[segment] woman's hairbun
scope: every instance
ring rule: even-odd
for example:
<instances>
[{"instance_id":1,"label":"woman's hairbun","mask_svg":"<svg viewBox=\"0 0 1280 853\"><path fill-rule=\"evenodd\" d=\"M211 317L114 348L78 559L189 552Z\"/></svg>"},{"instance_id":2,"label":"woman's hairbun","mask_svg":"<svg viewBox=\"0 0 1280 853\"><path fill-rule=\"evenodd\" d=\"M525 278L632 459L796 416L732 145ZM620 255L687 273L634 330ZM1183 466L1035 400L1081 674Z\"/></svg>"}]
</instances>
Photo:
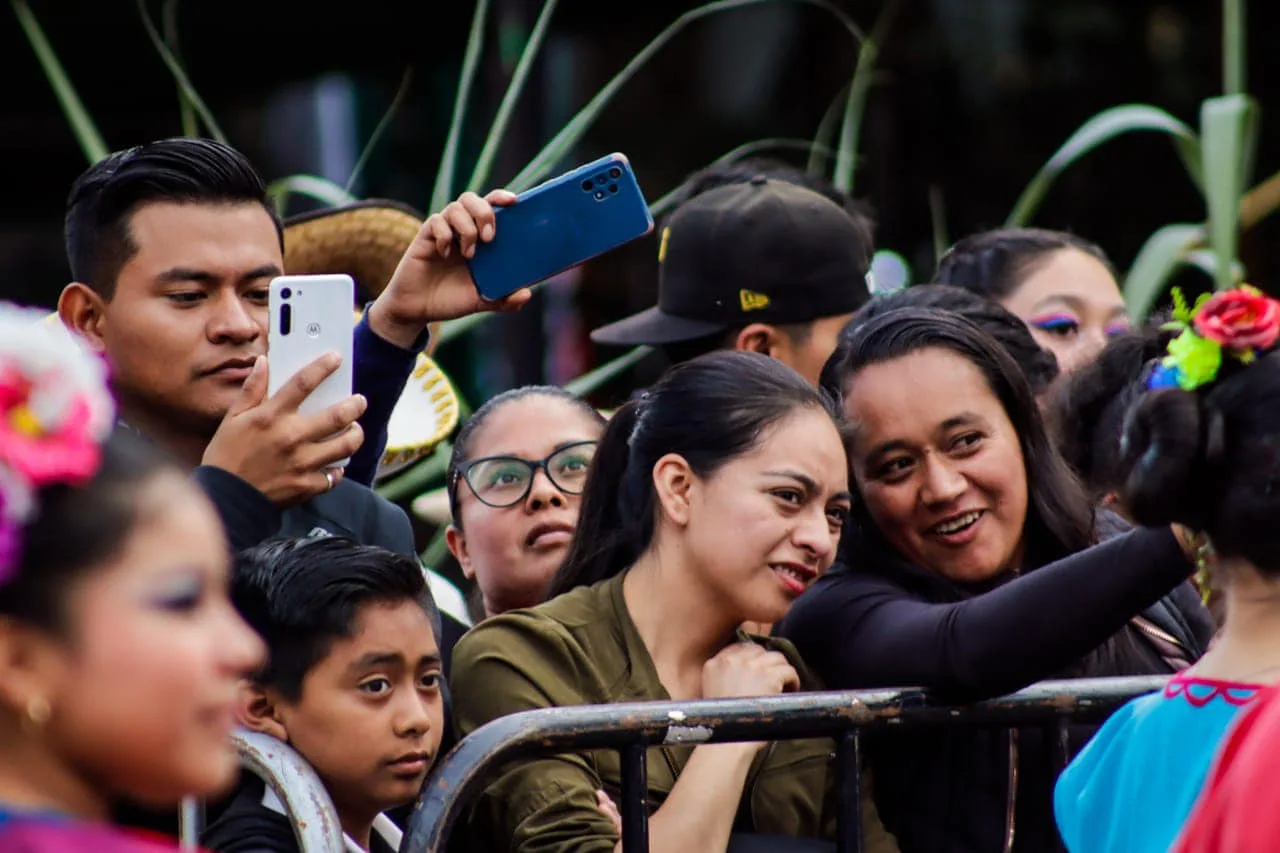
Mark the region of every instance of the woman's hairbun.
<instances>
[{"instance_id":1,"label":"woman's hairbun","mask_svg":"<svg viewBox=\"0 0 1280 853\"><path fill-rule=\"evenodd\" d=\"M1197 394L1176 388L1164 388L1145 393L1127 414L1121 439L1122 498L1134 520L1149 527L1178 522L1198 531L1204 529L1215 503L1214 473L1223 453L1223 420L1220 412L1206 404Z\"/></svg>"}]
</instances>

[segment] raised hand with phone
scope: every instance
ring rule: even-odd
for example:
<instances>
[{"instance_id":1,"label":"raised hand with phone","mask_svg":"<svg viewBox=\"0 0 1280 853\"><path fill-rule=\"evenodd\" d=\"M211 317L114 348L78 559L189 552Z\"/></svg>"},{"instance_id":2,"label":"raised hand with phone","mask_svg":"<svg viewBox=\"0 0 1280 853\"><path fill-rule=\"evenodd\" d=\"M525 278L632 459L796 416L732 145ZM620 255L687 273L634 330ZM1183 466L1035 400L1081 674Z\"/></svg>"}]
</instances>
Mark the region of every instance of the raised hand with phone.
<instances>
[{"instance_id":1,"label":"raised hand with phone","mask_svg":"<svg viewBox=\"0 0 1280 853\"><path fill-rule=\"evenodd\" d=\"M616 153L574 170L520 196L498 189L482 197L470 191L426 219L401 259L391 279L368 311L368 325L382 339L406 350L420 344L427 325L485 311L516 312L530 300L532 284L652 231L652 219L626 157ZM363 439L355 420L364 410L364 401L350 394L350 346L343 347L327 333L282 335L278 305L272 308L271 393L266 393L266 365L259 365L205 453L204 462L238 475L282 507L298 504L334 488L341 478L341 466ZM318 358L321 342L329 341L345 360L326 369ZM287 289L279 278L273 285L272 297L282 302ZM329 306L351 305L351 296L334 293ZM313 359L306 372L296 372L307 352ZM314 288L307 304L318 305ZM323 329L337 328L331 316ZM288 345L290 359L280 353Z\"/></svg>"},{"instance_id":2,"label":"raised hand with phone","mask_svg":"<svg viewBox=\"0 0 1280 853\"><path fill-rule=\"evenodd\" d=\"M484 311L515 312L530 300L532 294L526 287L497 300L486 300L478 293L467 265L478 244L492 241L496 233L495 209L515 204L516 195L504 190L495 190L483 197L469 191L442 210L429 216L401 260L391 280L369 310L369 325L381 338L405 348L412 346L429 323L454 319Z\"/></svg>"},{"instance_id":3,"label":"raised hand with phone","mask_svg":"<svg viewBox=\"0 0 1280 853\"><path fill-rule=\"evenodd\" d=\"M350 279L340 288L333 275L300 277L318 280L300 295L285 276L272 282L270 367L261 358L204 454L203 464L218 467L247 481L281 508L303 503L334 488L342 479L342 462L358 449L364 437L356 421L365 409L364 398L351 394ZM470 192L426 220L386 289L370 309L368 322L375 333L392 344L408 349L428 324L485 310L515 311L530 299L528 290L497 301L484 300L477 292L465 263L479 242L494 237L494 205L511 204L516 198L511 192L495 191L484 200ZM281 311L286 303L295 311L302 303L331 316L311 335L301 314L287 335L281 327ZM331 336L338 328L344 329L345 340ZM345 326L334 322L339 314Z\"/></svg>"},{"instance_id":4,"label":"raised hand with phone","mask_svg":"<svg viewBox=\"0 0 1280 853\"><path fill-rule=\"evenodd\" d=\"M389 283L370 310L369 324L382 338L408 348L428 324L485 311L516 311L530 300L532 285L651 232L654 223L627 158L614 153L553 179L518 196L505 190L494 190L484 197L469 192L426 220Z\"/></svg>"}]
</instances>

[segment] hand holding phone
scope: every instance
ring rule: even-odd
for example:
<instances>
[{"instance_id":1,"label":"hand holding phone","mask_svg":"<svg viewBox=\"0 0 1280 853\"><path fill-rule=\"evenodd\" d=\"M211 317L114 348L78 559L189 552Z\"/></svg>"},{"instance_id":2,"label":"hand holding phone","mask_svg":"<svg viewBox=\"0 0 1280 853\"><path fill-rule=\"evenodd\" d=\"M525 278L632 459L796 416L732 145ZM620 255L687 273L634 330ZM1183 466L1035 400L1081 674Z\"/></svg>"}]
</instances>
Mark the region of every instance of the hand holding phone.
<instances>
[{"instance_id":1,"label":"hand holding phone","mask_svg":"<svg viewBox=\"0 0 1280 853\"><path fill-rule=\"evenodd\" d=\"M239 396L204 453L202 462L240 476L281 507L305 501L333 487L341 478L341 469L364 440L357 420L367 407L363 398L352 394L353 328L351 316L355 285L349 276L282 276L271 282L269 301L268 357L259 357Z\"/></svg>"},{"instance_id":2,"label":"hand holding phone","mask_svg":"<svg viewBox=\"0 0 1280 853\"><path fill-rule=\"evenodd\" d=\"M260 355L235 404L231 407L205 451L200 464L220 468L241 478L282 509L301 503L333 488L343 477L342 465L363 443L363 434L357 420L367 408L365 398L354 394L322 411L303 415L298 409L324 381L339 369L340 357L327 353L295 374L272 397L267 397L269 367L267 358Z\"/></svg>"},{"instance_id":3,"label":"hand holding phone","mask_svg":"<svg viewBox=\"0 0 1280 853\"><path fill-rule=\"evenodd\" d=\"M484 299L498 300L651 232L654 223L629 162L624 155L615 153L568 172L518 196L513 203L495 210L492 239L478 243L467 261L477 290Z\"/></svg>"},{"instance_id":4,"label":"hand holding phone","mask_svg":"<svg viewBox=\"0 0 1280 853\"><path fill-rule=\"evenodd\" d=\"M516 196L504 190L494 190L483 198L469 191L426 220L398 266L391 280L369 309L368 316L371 329L383 339L408 349L429 324L487 311L511 312L521 308L533 295L527 290L518 290L499 300L487 300L478 295L466 262L479 244L491 240L494 234L495 209L514 203Z\"/></svg>"}]
</instances>

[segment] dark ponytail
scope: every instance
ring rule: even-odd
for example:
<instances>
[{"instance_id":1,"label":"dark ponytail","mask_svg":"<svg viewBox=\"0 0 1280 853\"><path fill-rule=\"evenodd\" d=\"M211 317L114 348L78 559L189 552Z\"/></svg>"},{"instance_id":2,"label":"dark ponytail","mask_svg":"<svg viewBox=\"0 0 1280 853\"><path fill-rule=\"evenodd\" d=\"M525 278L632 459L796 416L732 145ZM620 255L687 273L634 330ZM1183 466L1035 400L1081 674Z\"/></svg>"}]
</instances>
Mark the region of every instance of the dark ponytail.
<instances>
[{"instance_id":1,"label":"dark ponytail","mask_svg":"<svg viewBox=\"0 0 1280 853\"><path fill-rule=\"evenodd\" d=\"M1110 340L1096 358L1064 377L1049 394L1046 412L1063 455L1085 484L1096 501L1122 489L1120 445L1127 412L1145 392L1146 374L1153 362L1162 357L1174 333L1164 327L1161 320L1153 319L1145 325L1120 334Z\"/></svg>"},{"instance_id":2,"label":"dark ponytail","mask_svg":"<svg viewBox=\"0 0 1280 853\"><path fill-rule=\"evenodd\" d=\"M589 585L604 579L635 561L652 536L653 519L652 490L637 487L634 482L642 479L637 475L628 478L629 440L636 424L640 400L632 400L621 407L611 418L592 461L590 474L583 494L575 535L564 563L551 582L548 599L579 585ZM625 503L629 505L627 513L622 510Z\"/></svg>"},{"instance_id":3,"label":"dark ponytail","mask_svg":"<svg viewBox=\"0 0 1280 853\"><path fill-rule=\"evenodd\" d=\"M1150 526L1179 523L1201 531L1209 521L1211 508L1221 496L1216 493L1221 485L1220 468L1224 451L1222 414L1204 403L1195 393L1175 388L1167 388L1146 393L1127 415L1121 446L1121 464L1126 472L1122 498L1136 522Z\"/></svg>"},{"instance_id":4,"label":"dark ponytail","mask_svg":"<svg viewBox=\"0 0 1280 853\"><path fill-rule=\"evenodd\" d=\"M1245 368L1223 361L1224 376L1192 393L1173 387L1146 392L1129 411L1125 421L1121 449L1122 498L1134 519L1145 526L1178 523L1209 535L1219 557L1245 559L1265 574L1280 575L1280 445L1280 353L1272 352Z\"/></svg>"},{"instance_id":5,"label":"dark ponytail","mask_svg":"<svg viewBox=\"0 0 1280 853\"><path fill-rule=\"evenodd\" d=\"M612 577L631 566L650 545L654 535L656 512L652 473L657 461L667 454L679 454L699 477L708 477L726 463L756 447L763 432L800 408L821 409L838 424L836 405L788 367L762 354L721 350L674 366L643 398L627 403L613 416L598 447L583 496L575 536L565 561L551 583L547 598Z\"/></svg>"}]
</instances>

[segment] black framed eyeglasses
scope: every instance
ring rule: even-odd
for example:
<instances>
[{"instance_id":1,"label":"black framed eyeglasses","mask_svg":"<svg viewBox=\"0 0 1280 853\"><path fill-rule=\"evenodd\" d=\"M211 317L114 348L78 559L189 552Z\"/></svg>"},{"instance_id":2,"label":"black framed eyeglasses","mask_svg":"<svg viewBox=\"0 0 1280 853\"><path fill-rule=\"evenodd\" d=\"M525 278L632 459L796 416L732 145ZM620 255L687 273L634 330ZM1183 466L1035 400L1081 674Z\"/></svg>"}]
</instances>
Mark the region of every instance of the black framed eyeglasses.
<instances>
[{"instance_id":1,"label":"black framed eyeglasses","mask_svg":"<svg viewBox=\"0 0 1280 853\"><path fill-rule=\"evenodd\" d=\"M592 440L572 443L559 448L541 460L529 460L514 456L499 456L478 458L459 466L450 485L456 491L459 479L465 479L474 495L484 504L497 508L509 507L522 501L528 496L538 469L543 470L552 484L564 494L580 495L585 487L588 472L599 442Z\"/></svg>"}]
</instances>

